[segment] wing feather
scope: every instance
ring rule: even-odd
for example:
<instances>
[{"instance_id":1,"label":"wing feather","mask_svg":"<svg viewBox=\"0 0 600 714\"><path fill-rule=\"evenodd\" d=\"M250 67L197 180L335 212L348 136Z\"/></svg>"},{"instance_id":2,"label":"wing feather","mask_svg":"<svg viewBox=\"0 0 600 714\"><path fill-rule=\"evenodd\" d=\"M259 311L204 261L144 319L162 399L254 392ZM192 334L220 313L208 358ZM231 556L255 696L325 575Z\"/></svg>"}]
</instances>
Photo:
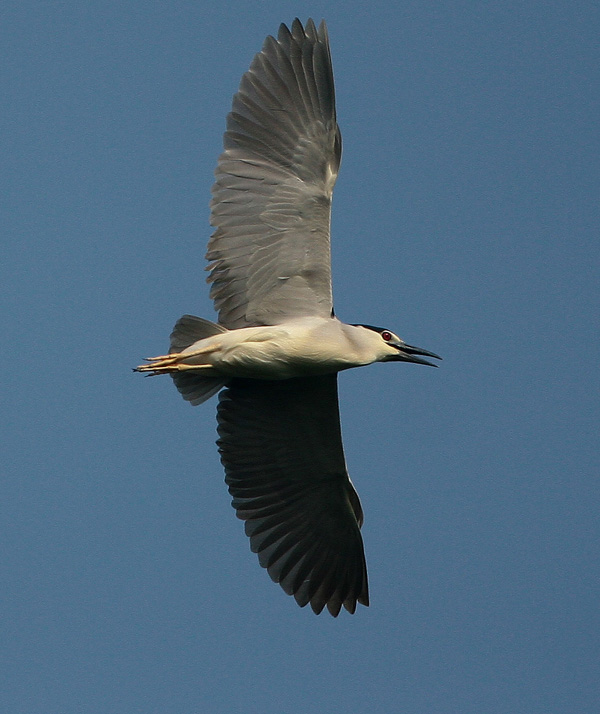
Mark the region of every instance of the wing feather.
<instances>
[{"instance_id":1,"label":"wing feather","mask_svg":"<svg viewBox=\"0 0 600 714\"><path fill-rule=\"evenodd\" d=\"M211 296L219 313L219 323L231 329L255 325L277 324L291 318L311 315L327 317L332 313L332 299L329 234L331 197L341 158L341 139L336 120L333 76L327 31L324 22L317 29L311 19L304 26L296 19L290 29L282 24L277 39L268 37L243 77L227 120L223 154L219 157L211 207L211 223L216 229L209 243L207 255Z\"/></svg>"},{"instance_id":2,"label":"wing feather","mask_svg":"<svg viewBox=\"0 0 600 714\"><path fill-rule=\"evenodd\" d=\"M357 602L368 605L367 573L361 535L362 511L358 497L347 473L341 440L336 375L278 381L233 379L221 394L218 411L219 448L233 505L244 524L252 549L274 580L302 606L309 604L317 614L325 607L335 616L343 606L353 613Z\"/></svg>"}]
</instances>

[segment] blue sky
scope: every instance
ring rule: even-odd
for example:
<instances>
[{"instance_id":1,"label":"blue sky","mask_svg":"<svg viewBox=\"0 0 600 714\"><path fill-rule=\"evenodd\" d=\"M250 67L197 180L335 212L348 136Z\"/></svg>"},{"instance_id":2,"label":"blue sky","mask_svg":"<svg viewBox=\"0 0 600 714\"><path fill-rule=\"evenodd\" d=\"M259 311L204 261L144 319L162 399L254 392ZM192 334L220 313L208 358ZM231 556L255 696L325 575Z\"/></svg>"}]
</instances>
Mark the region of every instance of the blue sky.
<instances>
[{"instance_id":1,"label":"blue sky","mask_svg":"<svg viewBox=\"0 0 600 714\"><path fill-rule=\"evenodd\" d=\"M220 2L5 2L0 11L3 168L0 179L3 244L0 287L4 364L2 384L4 467L0 484L1 590L0 709L16 714L405 712L409 714L591 714L600 708L599 636L598 279L598 5L591 2ZM184 312L213 317L203 272L212 176L232 95L264 37L296 16L328 19L345 153L334 200L333 243L336 311L342 320L387 325L408 341L444 356L440 370L392 363L344 373L340 379L342 423L349 469L363 502L372 605L336 619L299 609L260 569L231 507L215 447L215 400L193 410L166 379L143 379L129 370L143 357L163 352L172 324Z\"/></svg>"}]
</instances>

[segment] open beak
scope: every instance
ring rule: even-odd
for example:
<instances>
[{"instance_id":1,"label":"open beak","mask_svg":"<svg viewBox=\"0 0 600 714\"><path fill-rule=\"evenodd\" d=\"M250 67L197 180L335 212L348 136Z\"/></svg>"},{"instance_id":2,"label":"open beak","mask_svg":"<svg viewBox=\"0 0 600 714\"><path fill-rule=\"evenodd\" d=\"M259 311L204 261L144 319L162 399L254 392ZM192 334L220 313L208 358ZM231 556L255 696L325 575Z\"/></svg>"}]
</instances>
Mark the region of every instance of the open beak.
<instances>
[{"instance_id":1,"label":"open beak","mask_svg":"<svg viewBox=\"0 0 600 714\"><path fill-rule=\"evenodd\" d=\"M438 355L432 352L403 343L402 345L397 346L399 353L397 360L427 365L434 367L438 367L438 365L431 362L420 357L421 355L441 360L442 358Z\"/></svg>"}]
</instances>

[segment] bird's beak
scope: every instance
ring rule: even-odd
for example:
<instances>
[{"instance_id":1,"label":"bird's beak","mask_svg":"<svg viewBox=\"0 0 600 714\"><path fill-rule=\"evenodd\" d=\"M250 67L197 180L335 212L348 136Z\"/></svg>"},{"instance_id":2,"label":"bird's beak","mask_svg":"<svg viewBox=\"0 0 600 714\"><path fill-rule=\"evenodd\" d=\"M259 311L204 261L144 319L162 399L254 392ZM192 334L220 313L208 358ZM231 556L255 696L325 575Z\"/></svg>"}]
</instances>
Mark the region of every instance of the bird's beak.
<instances>
[{"instance_id":1,"label":"bird's beak","mask_svg":"<svg viewBox=\"0 0 600 714\"><path fill-rule=\"evenodd\" d=\"M420 355L442 360L442 358L438 355L432 352L403 343L403 344L397 346L398 352L399 353L395 360L422 364L430 366L437 367L438 365L421 358Z\"/></svg>"}]
</instances>

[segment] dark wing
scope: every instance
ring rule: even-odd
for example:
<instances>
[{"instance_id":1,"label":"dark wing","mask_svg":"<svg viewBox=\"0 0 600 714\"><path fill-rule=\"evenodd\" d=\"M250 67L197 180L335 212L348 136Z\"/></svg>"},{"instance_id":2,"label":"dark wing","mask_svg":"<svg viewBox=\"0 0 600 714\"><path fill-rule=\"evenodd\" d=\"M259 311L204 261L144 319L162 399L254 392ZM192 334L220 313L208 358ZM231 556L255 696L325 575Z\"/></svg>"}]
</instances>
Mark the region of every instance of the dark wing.
<instances>
[{"instance_id":1,"label":"dark wing","mask_svg":"<svg viewBox=\"0 0 600 714\"><path fill-rule=\"evenodd\" d=\"M329 234L331 197L341 158L341 137L336 123L334 86L327 30L323 21L317 30L311 19L304 28L296 18L290 30L281 24L277 40L269 36L242 79L227 121L223 152L218 162L211 206L211 222L216 228L208 247L211 293L221 324L231 329L253 325L277 324L290 318L311 315L329 317L332 311L332 300Z\"/></svg>"},{"instance_id":2,"label":"dark wing","mask_svg":"<svg viewBox=\"0 0 600 714\"><path fill-rule=\"evenodd\" d=\"M337 616L342 605L353 614L357 602L368 606L368 590L366 566L360 527L363 519L359 499L348 476L342 446L337 395L337 375L276 381L234 379L221 394L218 410L219 447L228 485L238 517L246 521L245 527L253 551L258 553L260 563L288 594L293 595L301 607L309 603L316 614L326 606L332 615Z\"/></svg>"}]
</instances>

